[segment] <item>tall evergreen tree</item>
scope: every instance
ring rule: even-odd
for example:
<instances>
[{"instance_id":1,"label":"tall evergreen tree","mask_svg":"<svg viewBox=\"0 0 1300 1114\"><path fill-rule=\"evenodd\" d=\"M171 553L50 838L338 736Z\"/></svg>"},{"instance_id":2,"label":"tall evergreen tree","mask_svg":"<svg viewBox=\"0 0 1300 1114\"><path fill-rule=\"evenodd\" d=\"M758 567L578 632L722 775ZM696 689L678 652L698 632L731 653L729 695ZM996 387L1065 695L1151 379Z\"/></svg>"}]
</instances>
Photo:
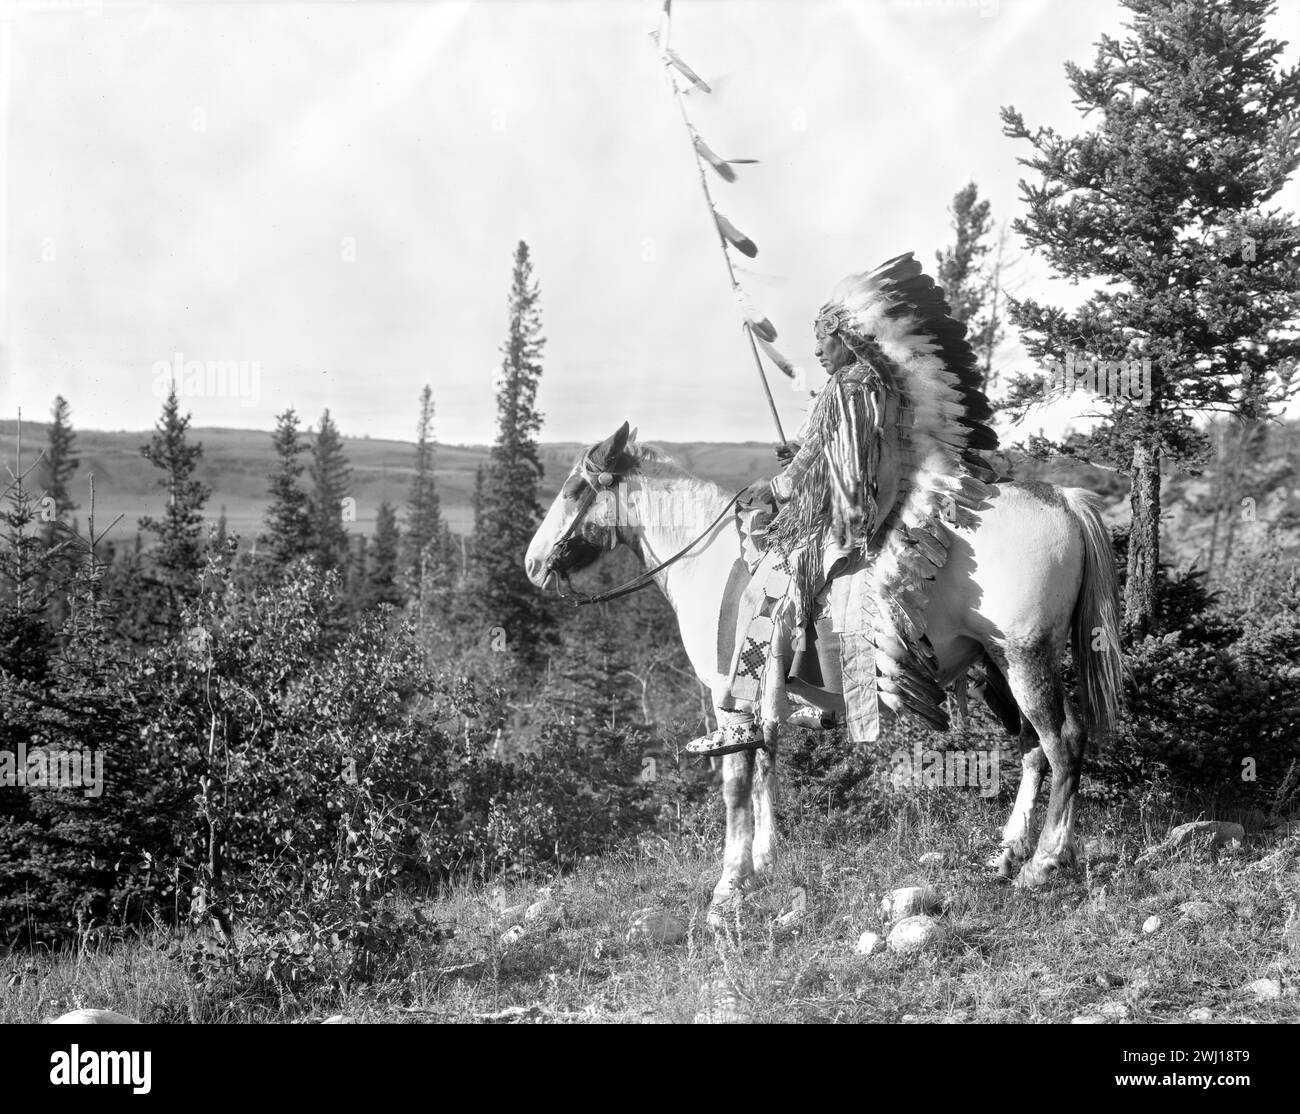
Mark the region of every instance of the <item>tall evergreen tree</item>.
<instances>
[{"instance_id":1,"label":"tall evergreen tree","mask_svg":"<svg viewBox=\"0 0 1300 1114\"><path fill-rule=\"evenodd\" d=\"M167 624L177 619L180 601L193 590L203 558L204 536L203 508L211 493L209 488L194 476L203 452L202 443L190 444L187 435L192 415L181 416L174 385L164 405L162 416L149 443L141 447L141 454L163 474L157 483L167 492L166 509L161 517L146 516L140 519L141 530L155 534L159 543L151 555L155 581L163 586L169 609L161 618Z\"/></svg>"},{"instance_id":2,"label":"tall evergreen tree","mask_svg":"<svg viewBox=\"0 0 1300 1114\"><path fill-rule=\"evenodd\" d=\"M402 560L405 568L405 575L413 593L425 603L442 598L450 585L453 574L450 536L443 519L434 475L435 447L433 432L433 402L431 389L427 384L421 392L416 448L415 470L408 502L407 525L404 539Z\"/></svg>"},{"instance_id":3,"label":"tall evergreen tree","mask_svg":"<svg viewBox=\"0 0 1300 1114\"><path fill-rule=\"evenodd\" d=\"M997 316L996 293L999 276L986 260L990 250L987 238L993 226L988 200L979 198L977 184L970 182L955 194L950 208L954 241L951 246L936 253L937 281L944 291L955 318L968 326L967 338L979 358L987 381L991 372L992 355L1001 339L1002 330Z\"/></svg>"},{"instance_id":4,"label":"tall evergreen tree","mask_svg":"<svg viewBox=\"0 0 1300 1114\"><path fill-rule=\"evenodd\" d=\"M1151 360L1152 383L1136 397L1098 397L1104 420L1090 434L1067 446L1031 442L1031 449L1059 449L1118 468L1130 475L1132 520L1125 594L1125 626L1134 637L1157 629L1161 458L1197 465L1207 452L1206 437L1193 418L1215 410L1261 420L1296 391L1293 373L1300 345L1291 331L1300 312L1300 229L1292 215L1267 206L1300 163L1300 69L1279 66L1283 44L1264 34L1269 0L1124 0L1133 17L1123 42L1102 35L1092 68L1065 67L1077 107L1097 120L1092 131L1069 139L1048 128L1030 129L1015 108L1003 108L1004 134L1029 143L1034 153L1022 162L1043 177L1041 185L1020 184L1029 213L1012 226L1063 275L1106 283L1076 311L1011 298L1009 310L1034 358L1065 360L1073 354L1091 361ZM1051 384L1037 376L1019 378L1010 408L1020 411L1043 398Z\"/></svg>"},{"instance_id":5,"label":"tall evergreen tree","mask_svg":"<svg viewBox=\"0 0 1300 1114\"><path fill-rule=\"evenodd\" d=\"M365 575L365 598L367 607L374 607L385 603L399 608L404 602L404 596L399 584L399 552L401 540L395 508L386 500L381 503L378 511L373 544L369 546L367 567Z\"/></svg>"},{"instance_id":6,"label":"tall evergreen tree","mask_svg":"<svg viewBox=\"0 0 1300 1114\"><path fill-rule=\"evenodd\" d=\"M70 408L65 398L59 394L55 399L51 409L52 420L47 429L47 441L42 470L42 480L45 490L45 495L53 500L56 517L60 520L78 505L71 499L70 488L71 480L80 463L75 448L75 434L70 421Z\"/></svg>"},{"instance_id":7,"label":"tall evergreen tree","mask_svg":"<svg viewBox=\"0 0 1300 1114\"><path fill-rule=\"evenodd\" d=\"M548 634L549 618L542 595L528 580L523 567L524 554L542 516L538 495L542 470L537 439L542 419L536 407L544 339L541 334L540 293L533 274L528 245L521 240L516 248L508 306L509 322L497 392L497 434L477 497L472 585L477 610L488 627L501 627L510 646L526 660L536 661L540 654L540 641Z\"/></svg>"},{"instance_id":8,"label":"tall evergreen tree","mask_svg":"<svg viewBox=\"0 0 1300 1114\"><path fill-rule=\"evenodd\" d=\"M310 502L313 552L322 568L343 568L348 556L348 540L344 522L344 500L349 497L351 477L341 435L326 408L313 446L310 472L313 486Z\"/></svg>"},{"instance_id":9,"label":"tall evergreen tree","mask_svg":"<svg viewBox=\"0 0 1300 1114\"><path fill-rule=\"evenodd\" d=\"M276 459L276 469L270 481L271 502L266 514L267 533L264 537L276 564L283 565L312 551L312 522L308 496L299 481L306 467L299 457L310 448L301 438L299 431L299 419L294 409L290 408L276 417L276 428L272 438Z\"/></svg>"}]
</instances>

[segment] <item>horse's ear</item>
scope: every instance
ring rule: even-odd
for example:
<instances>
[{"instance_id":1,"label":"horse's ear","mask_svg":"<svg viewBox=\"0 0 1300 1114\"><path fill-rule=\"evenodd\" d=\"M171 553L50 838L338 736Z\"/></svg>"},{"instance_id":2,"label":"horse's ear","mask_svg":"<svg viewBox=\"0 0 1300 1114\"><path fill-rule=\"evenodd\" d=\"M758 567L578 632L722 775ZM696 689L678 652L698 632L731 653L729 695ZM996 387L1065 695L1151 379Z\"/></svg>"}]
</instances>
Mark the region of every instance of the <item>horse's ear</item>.
<instances>
[{"instance_id":1,"label":"horse's ear","mask_svg":"<svg viewBox=\"0 0 1300 1114\"><path fill-rule=\"evenodd\" d=\"M627 440L627 447L630 449L636 445L638 434L638 427L632 427Z\"/></svg>"},{"instance_id":2,"label":"horse's ear","mask_svg":"<svg viewBox=\"0 0 1300 1114\"><path fill-rule=\"evenodd\" d=\"M630 434L629 423L625 421L614 434L599 445L593 453L593 460L603 467L609 467L613 465L626 447Z\"/></svg>"}]
</instances>

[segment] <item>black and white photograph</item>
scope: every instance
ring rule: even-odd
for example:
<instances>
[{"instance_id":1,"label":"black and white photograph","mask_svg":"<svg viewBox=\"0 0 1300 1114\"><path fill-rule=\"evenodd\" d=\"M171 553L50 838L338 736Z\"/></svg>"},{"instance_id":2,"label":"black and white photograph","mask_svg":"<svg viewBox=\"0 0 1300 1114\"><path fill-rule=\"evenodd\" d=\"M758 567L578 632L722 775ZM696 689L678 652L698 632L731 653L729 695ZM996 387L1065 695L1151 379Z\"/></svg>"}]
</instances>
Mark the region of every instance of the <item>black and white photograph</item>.
<instances>
[{"instance_id":1,"label":"black and white photograph","mask_svg":"<svg viewBox=\"0 0 1300 1114\"><path fill-rule=\"evenodd\" d=\"M961 1026L1017 1027L1034 1048L1098 1040L1080 1083L1100 1094L1243 1090L1286 1065L1263 1051L1270 1027L1300 1020L1300 3L1269 0L7 0L0 7L0 1023L40 1034L23 1070L38 1094L91 1085L141 1095L182 1065L174 1027L321 1026L379 1027L418 1050L418 1026L873 1025L888 1045L964 1057Z\"/></svg>"}]
</instances>

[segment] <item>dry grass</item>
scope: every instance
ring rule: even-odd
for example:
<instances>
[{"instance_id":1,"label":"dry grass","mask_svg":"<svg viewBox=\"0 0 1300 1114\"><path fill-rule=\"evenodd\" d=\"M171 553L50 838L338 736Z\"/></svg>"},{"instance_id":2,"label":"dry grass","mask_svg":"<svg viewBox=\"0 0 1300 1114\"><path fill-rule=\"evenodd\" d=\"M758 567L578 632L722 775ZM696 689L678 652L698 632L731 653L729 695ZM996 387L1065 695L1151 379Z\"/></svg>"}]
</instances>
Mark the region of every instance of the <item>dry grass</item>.
<instances>
[{"instance_id":1,"label":"dry grass","mask_svg":"<svg viewBox=\"0 0 1300 1114\"><path fill-rule=\"evenodd\" d=\"M641 841L636 850L586 863L551 884L552 898L567 911L557 928L534 927L508 946L498 909L538 899L537 884L458 888L419 905L430 918L456 931L448 940L430 938L404 954L391 972L369 984L299 996L249 976L194 988L180 962L167 956L165 935L87 946L78 954L9 956L0 1022L32 1022L78 1007L109 1007L152 1022L309 1021L340 1012L361 1021L535 1021L690 1022L701 1005L702 988L724 979L747 1019L776 1022L1063 1022L1085 1013L1139 1022L1184 1021L1192 1008L1207 1008L1215 1021L1300 1021L1300 914L1300 837L1283 833L1255 835L1239 853L1186 848L1173 857L1139 865L1136 855L1181 816L1132 819L1093 806L1081 825L1091 851L1083 868L1035 894L995 882L985 866L1003 811L966 793L958 801L909 809L885 829L860 837L807 820L786 844L775 881L744 904L737 931L716 935L705 926L704 912L719 863L715 829ZM923 956L855 955L854 944L864 929L880 930L878 899L893 888L925 881L937 886L949 901L942 944ZM688 926L684 942L660 947L626 939L631 916L646 907L669 910ZM1278 1001L1259 1002L1242 987L1262 977L1277 978L1286 990ZM777 925L800 886L807 912L793 929ZM916 858L926 850L945 853L945 865L920 868ZM1192 900L1209 904L1198 919L1178 907ZM1143 933L1143 922L1154 914L1164 922L1156 933Z\"/></svg>"}]
</instances>

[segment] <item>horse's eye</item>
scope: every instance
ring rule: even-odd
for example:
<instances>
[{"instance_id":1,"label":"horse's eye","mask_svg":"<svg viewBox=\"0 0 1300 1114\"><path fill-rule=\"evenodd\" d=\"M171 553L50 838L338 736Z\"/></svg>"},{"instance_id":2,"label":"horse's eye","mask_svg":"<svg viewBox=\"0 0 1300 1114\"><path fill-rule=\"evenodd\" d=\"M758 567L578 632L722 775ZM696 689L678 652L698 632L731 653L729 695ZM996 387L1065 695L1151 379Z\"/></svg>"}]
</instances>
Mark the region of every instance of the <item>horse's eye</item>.
<instances>
[{"instance_id":1,"label":"horse's eye","mask_svg":"<svg viewBox=\"0 0 1300 1114\"><path fill-rule=\"evenodd\" d=\"M575 475L570 475L562 487L561 494L567 499L576 499L580 497L584 486L584 482L581 476Z\"/></svg>"}]
</instances>

